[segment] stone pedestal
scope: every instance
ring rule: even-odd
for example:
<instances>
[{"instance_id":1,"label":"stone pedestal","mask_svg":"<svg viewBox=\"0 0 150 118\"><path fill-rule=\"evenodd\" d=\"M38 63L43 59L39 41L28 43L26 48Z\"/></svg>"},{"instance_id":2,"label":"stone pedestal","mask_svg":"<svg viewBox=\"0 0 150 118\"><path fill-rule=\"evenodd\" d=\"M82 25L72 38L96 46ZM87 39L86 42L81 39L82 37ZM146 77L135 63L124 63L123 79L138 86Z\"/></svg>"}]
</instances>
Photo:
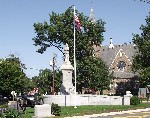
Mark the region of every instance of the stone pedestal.
<instances>
[{"instance_id":1,"label":"stone pedestal","mask_svg":"<svg viewBox=\"0 0 150 118\"><path fill-rule=\"evenodd\" d=\"M124 95L123 100L123 105L130 105L130 98L133 96L130 91L126 91L126 95Z\"/></svg>"}]
</instances>

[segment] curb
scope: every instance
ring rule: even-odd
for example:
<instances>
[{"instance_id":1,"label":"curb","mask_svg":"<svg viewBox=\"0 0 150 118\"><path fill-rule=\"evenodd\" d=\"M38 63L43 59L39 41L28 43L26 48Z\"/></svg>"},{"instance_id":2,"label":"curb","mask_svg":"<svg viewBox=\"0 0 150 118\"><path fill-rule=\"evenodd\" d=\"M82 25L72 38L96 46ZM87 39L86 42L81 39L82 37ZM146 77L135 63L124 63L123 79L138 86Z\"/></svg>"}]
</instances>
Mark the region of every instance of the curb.
<instances>
[{"instance_id":1,"label":"curb","mask_svg":"<svg viewBox=\"0 0 150 118\"><path fill-rule=\"evenodd\" d=\"M64 118L91 118L92 116L92 118L96 117L105 116L115 115L128 113L139 112L145 111L149 111L150 109L150 108L147 108L145 109L130 110L117 112L112 112L106 113L96 114L88 115L80 116L66 117Z\"/></svg>"}]
</instances>

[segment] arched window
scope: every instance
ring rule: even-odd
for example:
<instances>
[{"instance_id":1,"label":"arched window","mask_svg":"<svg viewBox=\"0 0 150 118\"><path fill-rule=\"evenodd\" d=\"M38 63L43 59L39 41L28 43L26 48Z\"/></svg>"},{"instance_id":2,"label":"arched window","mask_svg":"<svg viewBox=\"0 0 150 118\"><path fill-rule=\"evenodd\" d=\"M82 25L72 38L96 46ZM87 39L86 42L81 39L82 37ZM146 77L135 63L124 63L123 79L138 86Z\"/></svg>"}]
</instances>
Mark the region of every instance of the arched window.
<instances>
[{"instance_id":1,"label":"arched window","mask_svg":"<svg viewBox=\"0 0 150 118\"><path fill-rule=\"evenodd\" d=\"M125 67L126 67L126 63L123 61L119 61L117 65L119 71L124 71Z\"/></svg>"}]
</instances>

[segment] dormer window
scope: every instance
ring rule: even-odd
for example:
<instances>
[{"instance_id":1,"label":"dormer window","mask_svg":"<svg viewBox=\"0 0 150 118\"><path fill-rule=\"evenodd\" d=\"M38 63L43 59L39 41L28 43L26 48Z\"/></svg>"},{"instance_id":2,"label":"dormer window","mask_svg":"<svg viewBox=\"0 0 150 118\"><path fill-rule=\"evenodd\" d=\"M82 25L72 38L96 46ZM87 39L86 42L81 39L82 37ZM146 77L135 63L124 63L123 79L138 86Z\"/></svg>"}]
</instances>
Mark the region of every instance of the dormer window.
<instances>
[{"instance_id":1,"label":"dormer window","mask_svg":"<svg viewBox=\"0 0 150 118\"><path fill-rule=\"evenodd\" d=\"M126 67L126 63L123 61L119 61L117 65L119 71L124 71L125 67Z\"/></svg>"}]
</instances>

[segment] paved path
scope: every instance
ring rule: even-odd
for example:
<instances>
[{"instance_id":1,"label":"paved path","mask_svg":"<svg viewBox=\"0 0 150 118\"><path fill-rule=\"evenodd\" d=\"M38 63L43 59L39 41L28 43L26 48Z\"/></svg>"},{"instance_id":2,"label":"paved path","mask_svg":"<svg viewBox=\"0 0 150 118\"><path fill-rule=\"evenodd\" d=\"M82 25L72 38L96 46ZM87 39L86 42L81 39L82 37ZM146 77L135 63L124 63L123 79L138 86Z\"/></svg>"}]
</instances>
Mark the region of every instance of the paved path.
<instances>
[{"instance_id":1,"label":"paved path","mask_svg":"<svg viewBox=\"0 0 150 118\"><path fill-rule=\"evenodd\" d=\"M150 108L145 108L147 109L143 109L131 110L127 111L115 112L106 113L98 114L88 115L80 116L66 117L67 118L150 118Z\"/></svg>"},{"instance_id":2,"label":"paved path","mask_svg":"<svg viewBox=\"0 0 150 118\"><path fill-rule=\"evenodd\" d=\"M97 118L150 118L150 110L148 111L134 112L127 113L123 114L119 114L117 115L118 114L114 115L102 116L96 117ZM92 118L92 117L91 116L91 118Z\"/></svg>"}]
</instances>

